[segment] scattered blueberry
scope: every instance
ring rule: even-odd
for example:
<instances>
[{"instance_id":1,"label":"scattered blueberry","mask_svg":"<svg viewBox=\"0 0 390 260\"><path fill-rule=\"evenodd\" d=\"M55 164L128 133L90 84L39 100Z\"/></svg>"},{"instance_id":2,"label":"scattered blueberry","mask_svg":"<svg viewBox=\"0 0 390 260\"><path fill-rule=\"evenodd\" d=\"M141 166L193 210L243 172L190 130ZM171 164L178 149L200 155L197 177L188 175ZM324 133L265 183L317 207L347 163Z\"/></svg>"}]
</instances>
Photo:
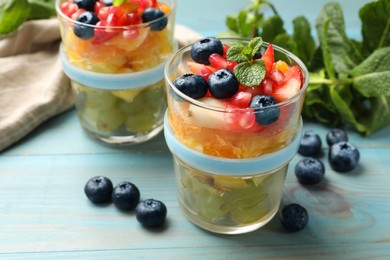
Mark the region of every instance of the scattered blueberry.
<instances>
[{"instance_id":1,"label":"scattered blueberry","mask_svg":"<svg viewBox=\"0 0 390 260\"><path fill-rule=\"evenodd\" d=\"M77 5L80 9L84 9L88 11L94 11L94 7L96 3L96 0L73 0L74 3L77 4Z\"/></svg>"},{"instance_id":2,"label":"scattered blueberry","mask_svg":"<svg viewBox=\"0 0 390 260\"><path fill-rule=\"evenodd\" d=\"M329 163L333 170L337 171L338 172L346 172L350 171L354 169L358 163L360 156L360 154L358 150L355 146L350 143L346 141L342 141L335 144L330 147L328 157Z\"/></svg>"},{"instance_id":3,"label":"scattered blueberry","mask_svg":"<svg viewBox=\"0 0 390 260\"><path fill-rule=\"evenodd\" d=\"M136 209L136 217L137 219L143 226L148 227L155 227L159 226L163 224L166 218L167 213L167 209L164 203L160 201L152 199L142 200L137 206Z\"/></svg>"},{"instance_id":4,"label":"scattered blueberry","mask_svg":"<svg viewBox=\"0 0 390 260\"><path fill-rule=\"evenodd\" d=\"M315 158L309 157L311 158L305 158L299 161L296 165L295 170L295 174L298 179L299 182L303 184L315 184L319 183L323 180L325 173L325 168L323 163L319 160Z\"/></svg>"},{"instance_id":5,"label":"scattered blueberry","mask_svg":"<svg viewBox=\"0 0 390 260\"><path fill-rule=\"evenodd\" d=\"M329 131L326 136L326 140L328 145L331 146L336 143L342 141L348 141L348 137L346 132L345 131L341 129L336 128Z\"/></svg>"},{"instance_id":6,"label":"scattered blueberry","mask_svg":"<svg viewBox=\"0 0 390 260\"><path fill-rule=\"evenodd\" d=\"M301 230L307 225L309 218L308 213L306 209L300 205L295 203L294 203L287 205L281 210L280 217L281 222L285 229L291 232L296 232Z\"/></svg>"},{"instance_id":7,"label":"scattered blueberry","mask_svg":"<svg viewBox=\"0 0 390 260\"><path fill-rule=\"evenodd\" d=\"M142 20L144 23L151 22L150 27L152 30L156 31L160 31L164 29L167 25L168 21L167 17L165 17L165 13L160 10L161 9L155 8L148 8L143 11L141 16Z\"/></svg>"},{"instance_id":8,"label":"scattered blueberry","mask_svg":"<svg viewBox=\"0 0 390 260\"><path fill-rule=\"evenodd\" d=\"M236 94L239 88L239 84L237 79L232 71L228 69L221 69L211 74L208 79L208 83L211 95L216 98L219 99L229 98Z\"/></svg>"},{"instance_id":9,"label":"scattered blueberry","mask_svg":"<svg viewBox=\"0 0 390 260\"><path fill-rule=\"evenodd\" d=\"M272 96L262 95L257 95L252 98L252 99L250 103L250 107L255 109L256 121L260 124L264 125L268 125L272 123L277 121L280 115L280 108L273 105L276 105L277 101Z\"/></svg>"},{"instance_id":10,"label":"scattered blueberry","mask_svg":"<svg viewBox=\"0 0 390 260\"><path fill-rule=\"evenodd\" d=\"M208 65L210 64L209 60L209 56L214 53L220 54L222 57L223 53L223 47L222 42L218 39L214 37L208 37L197 41L192 45L191 52L191 56L192 58L195 62L203 64Z\"/></svg>"},{"instance_id":11,"label":"scattered blueberry","mask_svg":"<svg viewBox=\"0 0 390 260\"><path fill-rule=\"evenodd\" d=\"M120 209L125 210L134 210L139 202L140 196L140 192L138 188L132 183L126 181L120 183L116 186L115 187L112 193L112 200L115 205L116 206Z\"/></svg>"},{"instance_id":12,"label":"scattered blueberry","mask_svg":"<svg viewBox=\"0 0 390 260\"><path fill-rule=\"evenodd\" d=\"M90 11L87 11L82 13L77 17L76 21L80 23L74 23L74 34L80 38L85 39L89 39L93 37L94 35L94 29L93 25L95 25L99 20L96 14Z\"/></svg>"},{"instance_id":13,"label":"scattered blueberry","mask_svg":"<svg viewBox=\"0 0 390 260\"><path fill-rule=\"evenodd\" d=\"M113 185L110 179L106 177L102 176L96 176L92 178L85 184L84 191L89 200L93 202L94 203L99 204L108 202L111 200L111 196L113 189Z\"/></svg>"},{"instance_id":14,"label":"scattered blueberry","mask_svg":"<svg viewBox=\"0 0 390 260\"><path fill-rule=\"evenodd\" d=\"M304 156L313 156L313 157L317 156L321 153L322 143L322 142L318 134L316 134L312 131L305 131L302 136L300 146L298 150L298 153Z\"/></svg>"},{"instance_id":15,"label":"scattered blueberry","mask_svg":"<svg viewBox=\"0 0 390 260\"><path fill-rule=\"evenodd\" d=\"M201 98L205 96L208 90L208 85L206 81L202 76L195 74L186 74L177 78L173 81L173 85L180 91L186 95L192 98L197 99Z\"/></svg>"}]
</instances>

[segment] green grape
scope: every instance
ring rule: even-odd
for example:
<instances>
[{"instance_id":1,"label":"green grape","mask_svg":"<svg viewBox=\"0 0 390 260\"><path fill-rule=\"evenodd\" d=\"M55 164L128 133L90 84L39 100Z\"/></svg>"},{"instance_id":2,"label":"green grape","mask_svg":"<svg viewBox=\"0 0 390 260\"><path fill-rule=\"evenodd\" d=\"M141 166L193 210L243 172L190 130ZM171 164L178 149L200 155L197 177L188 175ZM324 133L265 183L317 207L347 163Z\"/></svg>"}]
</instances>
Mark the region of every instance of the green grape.
<instances>
[{"instance_id":1,"label":"green grape","mask_svg":"<svg viewBox=\"0 0 390 260\"><path fill-rule=\"evenodd\" d=\"M99 111L96 109L94 109L86 108L82 110L78 110L79 117L84 121L88 123L87 124L91 125L95 125L99 116Z\"/></svg>"},{"instance_id":2,"label":"green grape","mask_svg":"<svg viewBox=\"0 0 390 260\"><path fill-rule=\"evenodd\" d=\"M211 222L215 222L221 220L225 218L228 211L228 207L223 197L217 195L218 193L209 189L211 187L206 187L197 194L196 199L196 204L199 214L200 215L205 218Z\"/></svg>"},{"instance_id":3,"label":"green grape","mask_svg":"<svg viewBox=\"0 0 390 260\"><path fill-rule=\"evenodd\" d=\"M120 90L110 92L113 93L111 94L123 100L128 103L131 103L134 99L142 90L142 88L137 88L139 89Z\"/></svg>"},{"instance_id":4,"label":"green grape","mask_svg":"<svg viewBox=\"0 0 390 260\"><path fill-rule=\"evenodd\" d=\"M119 100L122 102L119 102L119 108L125 113L129 115L132 115L142 113L145 107L147 106L146 101L142 93L143 93L143 91L137 95L131 102L127 102L123 100Z\"/></svg>"},{"instance_id":5,"label":"green grape","mask_svg":"<svg viewBox=\"0 0 390 260\"><path fill-rule=\"evenodd\" d=\"M269 204L267 200L268 196L263 186L257 187L253 185L245 189L237 190L233 190L226 194L227 200L229 204L230 213L233 220L238 224L245 224L255 222L262 218L269 210Z\"/></svg>"},{"instance_id":6,"label":"green grape","mask_svg":"<svg viewBox=\"0 0 390 260\"><path fill-rule=\"evenodd\" d=\"M97 120L96 125L98 129L99 130L103 132L110 132L118 128L124 123L125 117L124 113L120 110L115 107L113 107L100 111Z\"/></svg>"},{"instance_id":7,"label":"green grape","mask_svg":"<svg viewBox=\"0 0 390 260\"><path fill-rule=\"evenodd\" d=\"M112 95L110 91L98 90L94 90L92 91L84 92L86 95L86 101L85 99L84 107L91 109L104 110L105 110L114 106L115 102L117 99L116 97Z\"/></svg>"},{"instance_id":8,"label":"green grape","mask_svg":"<svg viewBox=\"0 0 390 260\"><path fill-rule=\"evenodd\" d=\"M137 132L147 132L153 129L156 123L157 123L152 110L149 108L145 107L143 111L141 113L128 115L126 118L126 126L127 130Z\"/></svg>"}]
</instances>

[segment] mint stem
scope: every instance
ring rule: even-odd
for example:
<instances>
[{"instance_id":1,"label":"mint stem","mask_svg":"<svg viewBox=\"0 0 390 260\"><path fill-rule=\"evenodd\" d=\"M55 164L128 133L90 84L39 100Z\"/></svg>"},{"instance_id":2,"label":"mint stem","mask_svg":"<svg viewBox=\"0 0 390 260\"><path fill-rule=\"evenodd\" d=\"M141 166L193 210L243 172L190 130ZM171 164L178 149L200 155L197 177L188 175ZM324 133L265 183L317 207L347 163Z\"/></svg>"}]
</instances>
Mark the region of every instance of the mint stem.
<instances>
[{"instance_id":1,"label":"mint stem","mask_svg":"<svg viewBox=\"0 0 390 260\"><path fill-rule=\"evenodd\" d=\"M310 79L309 82L309 84L314 85L344 85L351 84L353 83L353 79L342 79L344 80L336 79Z\"/></svg>"}]
</instances>

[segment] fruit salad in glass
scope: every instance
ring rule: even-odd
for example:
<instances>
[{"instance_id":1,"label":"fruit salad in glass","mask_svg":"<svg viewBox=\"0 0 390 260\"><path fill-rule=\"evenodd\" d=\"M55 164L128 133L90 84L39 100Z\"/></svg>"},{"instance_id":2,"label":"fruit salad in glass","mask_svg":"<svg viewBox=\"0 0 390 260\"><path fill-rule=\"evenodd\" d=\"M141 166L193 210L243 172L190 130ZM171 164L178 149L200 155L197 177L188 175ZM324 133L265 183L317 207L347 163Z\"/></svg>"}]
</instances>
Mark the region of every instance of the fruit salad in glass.
<instances>
[{"instance_id":1,"label":"fruit salad in glass","mask_svg":"<svg viewBox=\"0 0 390 260\"><path fill-rule=\"evenodd\" d=\"M62 40L60 55L64 70L71 80L78 115L82 126L93 136L106 143L115 144L131 144L143 142L153 137L162 130L163 116L167 106L163 70L166 60L175 51L174 32L175 0L57 0L56 8Z\"/></svg>"},{"instance_id":2,"label":"fruit salad in glass","mask_svg":"<svg viewBox=\"0 0 390 260\"><path fill-rule=\"evenodd\" d=\"M278 210L281 199L284 181L290 160L295 156L299 146L302 128L301 111L308 82L308 73L304 64L293 54L279 47L263 42L261 38L247 39L220 39L213 37L207 37L181 49L169 60L165 68L165 77L168 87L168 109L164 123L166 141L174 157L174 162L179 201L187 217L198 226L213 232L225 234L238 234L256 230L271 220Z\"/></svg>"}]
</instances>

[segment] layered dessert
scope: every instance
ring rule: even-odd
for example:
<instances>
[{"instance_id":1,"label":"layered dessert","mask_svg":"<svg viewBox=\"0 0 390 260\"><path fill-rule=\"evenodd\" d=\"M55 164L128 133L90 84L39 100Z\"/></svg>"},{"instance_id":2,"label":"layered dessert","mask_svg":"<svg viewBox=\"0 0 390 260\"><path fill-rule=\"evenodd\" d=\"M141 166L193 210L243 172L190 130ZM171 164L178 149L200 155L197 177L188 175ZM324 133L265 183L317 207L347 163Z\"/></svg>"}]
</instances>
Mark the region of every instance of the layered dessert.
<instances>
[{"instance_id":1,"label":"layered dessert","mask_svg":"<svg viewBox=\"0 0 390 260\"><path fill-rule=\"evenodd\" d=\"M167 143L174 155L179 199L188 217L197 224L209 230L221 233L238 233L261 226L272 218L278 209L284 180L288 165L299 145L301 126L300 114L307 85L307 70L298 58L278 47L265 43L258 37L249 41L238 39L219 39L209 36L180 51L168 65L166 75L169 87L168 102L168 113L166 120Z\"/></svg>"},{"instance_id":2,"label":"layered dessert","mask_svg":"<svg viewBox=\"0 0 390 260\"><path fill-rule=\"evenodd\" d=\"M71 77L78 114L84 128L97 137L111 143L126 143L126 137L131 137L128 142L132 142L139 137L144 140L144 136L162 129L163 114L166 107L166 95L164 90L163 71L164 62L174 52L173 33L175 4L173 0L167 1L145 0L69 0L57 2L57 9L62 39L61 49L65 71ZM121 78L122 81L127 80L127 85L117 83L114 78ZM136 75L137 81L133 79L132 75ZM97 78L92 81L87 78Z\"/></svg>"}]
</instances>

